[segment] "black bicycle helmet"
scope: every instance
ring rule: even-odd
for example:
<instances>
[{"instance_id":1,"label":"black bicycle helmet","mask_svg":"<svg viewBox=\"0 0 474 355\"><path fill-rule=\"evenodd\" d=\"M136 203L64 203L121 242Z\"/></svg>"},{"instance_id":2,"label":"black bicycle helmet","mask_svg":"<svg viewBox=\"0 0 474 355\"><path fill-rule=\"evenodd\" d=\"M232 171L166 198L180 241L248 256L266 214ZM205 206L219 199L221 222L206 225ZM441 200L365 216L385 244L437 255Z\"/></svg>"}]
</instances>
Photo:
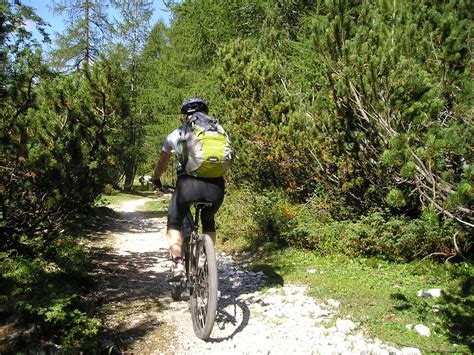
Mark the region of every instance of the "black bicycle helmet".
<instances>
[{"instance_id":1,"label":"black bicycle helmet","mask_svg":"<svg viewBox=\"0 0 474 355\"><path fill-rule=\"evenodd\" d=\"M195 112L204 112L206 115L208 112L208 107L206 103L206 102L199 98L190 98L183 103L181 109L181 113L184 114L189 115L194 113Z\"/></svg>"}]
</instances>

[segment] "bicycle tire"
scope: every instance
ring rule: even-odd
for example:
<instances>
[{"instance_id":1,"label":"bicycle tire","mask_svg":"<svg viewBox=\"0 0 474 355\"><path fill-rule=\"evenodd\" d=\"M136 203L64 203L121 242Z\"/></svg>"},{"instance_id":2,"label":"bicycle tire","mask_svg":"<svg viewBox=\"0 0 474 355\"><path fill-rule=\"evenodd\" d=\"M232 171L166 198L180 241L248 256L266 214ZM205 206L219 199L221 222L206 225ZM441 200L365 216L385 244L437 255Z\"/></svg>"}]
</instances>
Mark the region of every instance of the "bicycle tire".
<instances>
[{"instance_id":1,"label":"bicycle tire","mask_svg":"<svg viewBox=\"0 0 474 355\"><path fill-rule=\"evenodd\" d=\"M217 305L218 280L217 273L216 256L212 240L209 235L204 234L200 236L195 248L192 268L194 277L192 293L190 299L191 314L194 331L197 337L203 340L208 340L213 328L216 315Z\"/></svg>"}]
</instances>

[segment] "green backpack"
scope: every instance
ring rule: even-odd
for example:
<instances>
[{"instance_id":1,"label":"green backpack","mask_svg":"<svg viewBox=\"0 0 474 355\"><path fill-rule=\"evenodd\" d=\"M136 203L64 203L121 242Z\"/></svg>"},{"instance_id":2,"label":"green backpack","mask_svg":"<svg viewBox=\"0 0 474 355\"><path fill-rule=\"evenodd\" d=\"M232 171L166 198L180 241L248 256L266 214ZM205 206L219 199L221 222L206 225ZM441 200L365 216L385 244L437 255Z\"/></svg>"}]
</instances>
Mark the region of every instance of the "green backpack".
<instances>
[{"instance_id":1,"label":"green backpack","mask_svg":"<svg viewBox=\"0 0 474 355\"><path fill-rule=\"evenodd\" d=\"M218 120L201 112L196 112L190 119L183 123L176 151L179 162L186 173L193 176L207 178L213 178L223 176L231 164L233 159L233 154L228 136L220 124Z\"/></svg>"}]
</instances>

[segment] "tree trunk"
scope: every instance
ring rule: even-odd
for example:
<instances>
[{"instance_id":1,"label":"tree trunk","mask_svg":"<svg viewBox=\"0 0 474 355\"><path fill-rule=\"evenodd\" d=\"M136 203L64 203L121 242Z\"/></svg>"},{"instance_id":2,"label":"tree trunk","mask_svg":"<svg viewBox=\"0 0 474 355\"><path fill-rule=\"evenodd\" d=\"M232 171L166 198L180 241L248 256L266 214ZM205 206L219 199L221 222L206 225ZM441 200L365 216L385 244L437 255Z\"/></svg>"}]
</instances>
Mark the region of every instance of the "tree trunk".
<instances>
[{"instance_id":1,"label":"tree trunk","mask_svg":"<svg viewBox=\"0 0 474 355\"><path fill-rule=\"evenodd\" d=\"M133 184L136 170L134 166L135 165L133 161L129 161L131 162L127 162L127 165L125 169L125 175L124 190L127 191L131 191L133 188Z\"/></svg>"},{"instance_id":2,"label":"tree trunk","mask_svg":"<svg viewBox=\"0 0 474 355\"><path fill-rule=\"evenodd\" d=\"M84 8L85 28L84 27L85 34L84 61L84 69L88 70L89 66L90 54L90 30L89 25L90 27L89 8L89 0L86 0L84 4Z\"/></svg>"},{"instance_id":3,"label":"tree trunk","mask_svg":"<svg viewBox=\"0 0 474 355\"><path fill-rule=\"evenodd\" d=\"M133 188L133 184L135 175L137 168L136 149L136 132L135 128L132 123L129 129L128 144L129 149L131 148L129 156L126 159L124 166L125 179L124 188L125 191L131 191Z\"/></svg>"}]
</instances>

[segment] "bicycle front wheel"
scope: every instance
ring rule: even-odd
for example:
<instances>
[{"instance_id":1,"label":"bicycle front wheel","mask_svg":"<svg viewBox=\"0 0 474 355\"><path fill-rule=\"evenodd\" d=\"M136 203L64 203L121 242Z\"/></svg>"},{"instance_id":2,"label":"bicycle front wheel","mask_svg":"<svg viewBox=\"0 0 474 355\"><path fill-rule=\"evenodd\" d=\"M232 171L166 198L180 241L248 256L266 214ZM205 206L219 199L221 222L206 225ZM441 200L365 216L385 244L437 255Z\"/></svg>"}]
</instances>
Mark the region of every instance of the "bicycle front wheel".
<instances>
[{"instance_id":1,"label":"bicycle front wheel","mask_svg":"<svg viewBox=\"0 0 474 355\"><path fill-rule=\"evenodd\" d=\"M213 242L209 235L204 234L200 236L194 250L194 259L192 264L193 284L192 293L190 299L190 304L193 326L196 336L201 339L206 340L208 339L212 331L216 315L218 282L217 272L216 257Z\"/></svg>"}]
</instances>

